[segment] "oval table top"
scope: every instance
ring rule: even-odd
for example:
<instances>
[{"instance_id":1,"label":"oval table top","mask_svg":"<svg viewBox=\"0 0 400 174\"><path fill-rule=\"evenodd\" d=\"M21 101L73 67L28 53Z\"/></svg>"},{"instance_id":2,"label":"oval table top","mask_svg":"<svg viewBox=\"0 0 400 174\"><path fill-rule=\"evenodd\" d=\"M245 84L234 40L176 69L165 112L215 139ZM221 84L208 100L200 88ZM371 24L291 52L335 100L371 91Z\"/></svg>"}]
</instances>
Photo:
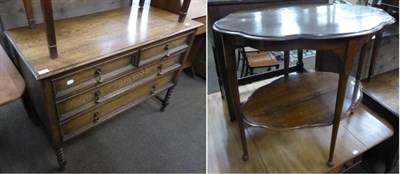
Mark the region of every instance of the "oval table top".
<instances>
[{"instance_id":1,"label":"oval table top","mask_svg":"<svg viewBox=\"0 0 400 174\"><path fill-rule=\"evenodd\" d=\"M235 12L219 20L213 25L213 29L219 32L229 34L239 35L246 38L275 41L280 40L290 40L302 38L307 39L319 39L342 38L369 34L377 31L381 29L386 25L394 23L395 19L384 11L380 9L372 7L354 5L340 4L327 4L323 5L307 5L267 8L248 11Z\"/></svg>"}]
</instances>

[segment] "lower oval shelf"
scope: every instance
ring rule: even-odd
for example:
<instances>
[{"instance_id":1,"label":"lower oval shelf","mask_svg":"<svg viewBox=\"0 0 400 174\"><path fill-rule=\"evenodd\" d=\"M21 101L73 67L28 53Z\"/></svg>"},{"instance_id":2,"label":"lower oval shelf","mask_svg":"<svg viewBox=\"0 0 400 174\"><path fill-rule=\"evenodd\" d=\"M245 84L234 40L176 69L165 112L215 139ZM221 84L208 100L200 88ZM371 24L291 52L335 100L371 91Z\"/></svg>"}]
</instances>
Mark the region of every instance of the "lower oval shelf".
<instances>
[{"instance_id":1,"label":"lower oval shelf","mask_svg":"<svg viewBox=\"0 0 400 174\"><path fill-rule=\"evenodd\" d=\"M287 77L280 78L258 89L243 103L242 108L244 120L248 125L280 131L331 125L334 117L334 110L336 102L339 74L324 72L291 74ZM360 81L350 76L346 92L341 118L343 118L350 114L351 109L356 107L361 101L362 97L362 86Z\"/></svg>"}]
</instances>

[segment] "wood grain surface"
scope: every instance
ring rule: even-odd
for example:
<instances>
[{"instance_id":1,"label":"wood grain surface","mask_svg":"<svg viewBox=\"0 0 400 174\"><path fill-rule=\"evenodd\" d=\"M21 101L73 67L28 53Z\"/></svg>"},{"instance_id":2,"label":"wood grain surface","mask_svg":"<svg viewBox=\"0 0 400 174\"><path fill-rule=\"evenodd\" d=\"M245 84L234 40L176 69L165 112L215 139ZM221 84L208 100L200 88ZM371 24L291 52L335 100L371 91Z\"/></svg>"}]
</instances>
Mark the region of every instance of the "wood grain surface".
<instances>
[{"instance_id":1,"label":"wood grain surface","mask_svg":"<svg viewBox=\"0 0 400 174\"><path fill-rule=\"evenodd\" d=\"M295 74L291 74L287 77L283 77L276 80L269 84L258 89L249 97L247 101L243 103L243 113L245 122L251 125L258 126L274 130L286 130L331 125L333 120L335 103L337 94L337 86L339 75L334 73L322 72L314 72L316 73ZM342 118L347 117L351 109L361 102L362 93L361 92L361 87L355 87L355 78L350 78L342 113ZM357 97L353 99L353 94Z\"/></svg>"},{"instance_id":2,"label":"wood grain surface","mask_svg":"<svg viewBox=\"0 0 400 174\"><path fill-rule=\"evenodd\" d=\"M267 8L233 13L225 17L214 23L213 29L221 33L238 35L246 38L268 40L290 40L302 38L311 39L338 38L343 38L351 36L359 36L375 32L381 29L386 25L394 23L395 19L384 11L376 8L363 6L358 6L343 4L332 4L328 5L303 5L291 6L280 8Z\"/></svg>"},{"instance_id":3,"label":"wood grain surface","mask_svg":"<svg viewBox=\"0 0 400 174\"><path fill-rule=\"evenodd\" d=\"M8 103L16 100L20 97L21 97L23 93L25 88L25 84L24 80L8 56L5 52L3 48L0 46L0 106L4 105Z\"/></svg>"},{"instance_id":4,"label":"wood grain surface","mask_svg":"<svg viewBox=\"0 0 400 174\"><path fill-rule=\"evenodd\" d=\"M44 25L38 25L33 30L25 27L10 30L6 32L8 38L16 49L23 61L27 63L29 68L37 80L45 78L71 69L80 66L85 65L104 58L113 55L139 47L161 39L167 38L177 33L185 32L200 26L202 24L188 19L183 23L177 23L177 15L161 10L147 6L140 10L135 5L130 8L125 8L83 16L57 21L55 23L58 51L58 58L53 60L48 56Z\"/></svg>"},{"instance_id":5,"label":"wood grain surface","mask_svg":"<svg viewBox=\"0 0 400 174\"><path fill-rule=\"evenodd\" d=\"M339 172L343 170L343 164L348 161L358 156L375 145L392 136L393 132L391 125L384 121L375 113L371 111L363 105L355 109L354 114L342 120L339 128L337 146L334 157L335 165L331 168L326 165L326 160L328 156L332 126L280 132L272 131L261 128L245 128L250 157L248 161L242 161L241 157L242 153L240 142L239 131L237 128L237 123L229 121L227 108L222 102L220 93L215 93L208 96L208 103L209 107L208 112L208 172L217 173L237 173L276 173L285 172L298 173L302 172L311 173L318 173ZM268 80L240 87L241 99L245 101L253 91L271 81L272 80Z\"/></svg>"},{"instance_id":6,"label":"wood grain surface","mask_svg":"<svg viewBox=\"0 0 400 174\"><path fill-rule=\"evenodd\" d=\"M373 98L384 106L392 111L398 115L399 115L399 69L396 69L376 76L369 81L365 81L363 82L364 86L364 90L366 94Z\"/></svg>"}]
</instances>

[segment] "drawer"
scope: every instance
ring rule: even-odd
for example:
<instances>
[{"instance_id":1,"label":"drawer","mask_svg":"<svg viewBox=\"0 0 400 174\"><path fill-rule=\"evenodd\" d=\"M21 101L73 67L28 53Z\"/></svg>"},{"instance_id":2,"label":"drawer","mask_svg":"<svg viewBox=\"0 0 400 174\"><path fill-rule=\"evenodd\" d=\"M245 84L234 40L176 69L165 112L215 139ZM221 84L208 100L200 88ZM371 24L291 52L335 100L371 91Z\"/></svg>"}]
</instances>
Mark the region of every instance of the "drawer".
<instances>
[{"instance_id":1,"label":"drawer","mask_svg":"<svg viewBox=\"0 0 400 174\"><path fill-rule=\"evenodd\" d=\"M81 90L85 88L94 86L102 83L107 81L111 79L119 74L126 72L134 68L135 63L138 56L137 51L134 52L126 53L115 57L110 60L86 67L75 72L69 73L60 77L56 78L52 80L53 86L55 93L56 98L59 98L76 91Z\"/></svg>"},{"instance_id":2,"label":"drawer","mask_svg":"<svg viewBox=\"0 0 400 174\"><path fill-rule=\"evenodd\" d=\"M58 112L61 121L101 103L122 93L126 90L140 85L149 81L163 74L168 72L177 70L181 65L180 63L184 55L181 53L164 60L152 64L142 68L138 69L134 72L125 75L115 80L105 83L100 86L95 87L64 99L56 102Z\"/></svg>"},{"instance_id":3,"label":"drawer","mask_svg":"<svg viewBox=\"0 0 400 174\"><path fill-rule=\"evenodd\" d=\"M171 72L169 73L158 77L155 81L144 84L137 88L128 92L122 96L116 99L103 104L103 105L64 122L60 123L61 133L62 131L63 140L65 141L75 136L96 125L112 117L117 114L126 110L135 105L160 92L173 86L173 78L175 73Z\"/></svg>"},{"instance_id":4,"label":"drawer","mask_svg":"<svg viewBox=\"0 0 400 174\"><path fill-rule=\"evenodd\" d=\"M182 51L188 49L191 39L193 32L189 33L187 33L174 38L147 46L143 47L140 51L140 57L139 66L143 65L156 60L168 57L177 52Z\"/></svg>"}]
</instances>

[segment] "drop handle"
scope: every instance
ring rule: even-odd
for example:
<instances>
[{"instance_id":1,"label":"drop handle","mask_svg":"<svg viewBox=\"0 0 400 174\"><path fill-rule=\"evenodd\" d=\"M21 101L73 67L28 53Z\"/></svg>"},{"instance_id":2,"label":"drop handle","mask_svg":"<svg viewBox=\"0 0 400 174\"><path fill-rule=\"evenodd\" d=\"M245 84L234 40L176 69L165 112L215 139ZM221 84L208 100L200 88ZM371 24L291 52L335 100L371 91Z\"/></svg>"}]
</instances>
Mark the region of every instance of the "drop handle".
<instances>
[{"instance_id":1,"label":"drop handle","mask_svg":"<svg viewBox=\"0 0 400 174\"><path fill-rule=\"evenodd\" d=\"M95 98L95 103L100 103L100 91L96 91L94 94Z\"/></svg>"},{"instance_id":2,"label":"drop handle","mask_svg":"<svg viewBox=\"0 0 400 174\"><path fill-rule=\"evenodd\" d=\"M153 85L151 90L151 94L154 95L156 92L156 87L157 86Z\"/></svg>"},{"instance_id":3,"label":"drop handle","mask_svg":"<svg viewBox=\"0 0 400 174\"><path fill-rule=\"evenodd\" d=\"M96 68L95 74L95 78L97 83L102 83L103 81L102 74L101 76L102 72L101 68L97 67L99 68Z\"/></svg>"},{"instance_id":4,"label":"drop handle","mask_svg":"<svg viewBox=\"0 0 400 174\"><path fill-rule=\"evenodd\" d=\"M94 121L93 119L94 123L97 123L99 120L99 114L100 116L99 112L95 112L93 117Z\"/></svg>"},{"instance_id":5,"label":"drop handle","mask_svg":"<svg viewBox=\"0 0 400 174\"><path fill-rule=\"evenodd\" d=\"M163 65L162 64L158 66L158 70L159 70L157 74L157 75L161 75L163 70Z\"/></svg>"},{"instance_id":6,"label":"drop handle","mask_svg":"<svg viewBox=\"0 0 400 174\"><path fill-rule=\"evenodd\" d=\"M168 44L166 44L164 48L165 52L165 57L169 57L170 55L170 49Z\"/></svg>"}]
</instances>

